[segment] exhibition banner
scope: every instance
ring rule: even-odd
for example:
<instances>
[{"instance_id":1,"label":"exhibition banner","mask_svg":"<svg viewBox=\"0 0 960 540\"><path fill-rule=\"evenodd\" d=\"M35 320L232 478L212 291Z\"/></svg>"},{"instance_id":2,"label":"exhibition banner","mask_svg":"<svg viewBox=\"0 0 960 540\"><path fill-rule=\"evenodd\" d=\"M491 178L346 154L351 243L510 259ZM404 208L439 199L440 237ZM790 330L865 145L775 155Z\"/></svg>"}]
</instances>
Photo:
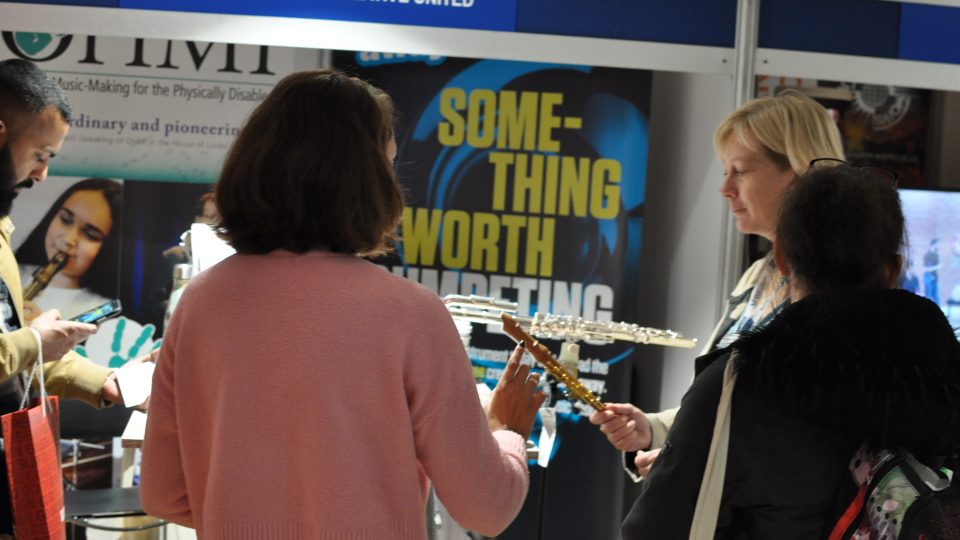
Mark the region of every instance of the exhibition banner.
<instances>
[{"instance_id":1,"label":"exhibition banner","mask_svg":"<svg viewBox=\"0 0 960 540\"><path fill-rule=\"evenodd\" d=\"M484 296L518 303L518 315L529 316L537 312L601 321L630 321L640 252L648 146L650 73L583 66L359 53L334 53L334 64L388 91L398 111L397 137L400 147L396 166L407 197L398 255L381 262L393 272L423 284L441 296L451 294ZM502 538L614 538L623 477L618 454L587 418L593 409L568 399L555 387L550 388L559 423L548 469L533 469L535 476L525 510ZM578 369L582 382L605 401L629 401L630 359L636 344L621 342L602 346L581 344ZM493 387L514 344L496 328L473 324L467 349L477 379ZM547 341L555 354L562 342Z\"/></svg>"},{"instance_id":2,"label":"exhibition banner","mask_svg":"<svg viewBox=\"0 0 960 540\"><path fill-rule=\"evenodd\" d=\"M15 57L33 61L57 80L69 96L74 112L73 125L64 144L65 151L52 162L52 173L63 175L209 183L215 180L225 152L249 111L265 97L279 79L293 70L293 49L216 43L3 31L0 60Z\"/></svg>"}]
</instances>

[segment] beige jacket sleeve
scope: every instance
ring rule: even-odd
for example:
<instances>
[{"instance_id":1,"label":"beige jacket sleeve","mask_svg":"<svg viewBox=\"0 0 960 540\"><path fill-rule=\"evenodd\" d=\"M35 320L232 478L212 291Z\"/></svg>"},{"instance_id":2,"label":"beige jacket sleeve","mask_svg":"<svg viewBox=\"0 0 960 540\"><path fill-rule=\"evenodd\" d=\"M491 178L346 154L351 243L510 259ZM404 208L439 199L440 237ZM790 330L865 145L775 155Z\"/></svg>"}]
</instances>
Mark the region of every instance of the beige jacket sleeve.
<instances>
[{"instance_id":1,"label":"beige jacket sleeve","mask_svg":"<svg viewBox=\"0 0 960 540\"><path fill-rule=\"evenodd\" d=\"M652 434L651 445L646 450L661 448L673 423L679 408L679 407L655 413L643 413L650 425ZM634 462L637 452L622 452L623 468L628 475L635 483L642 481L643 477L639 473Z\"/></svg>"},{"instance_id":2,"label":"beige jacket sleeve","mask_svg":"<svg viewBox=\"0 0 960 540\"><path fill-rule=\"evenodd\" d=\"M652 433L652 437L650 449L661 448L666 440L667 435L675 420L679 407L678 407L655 413L645 413L646 418L650 424Z\"/></svg>"},{"instance_id":3,"label":"beige jacket sleeve","mask_svg":"<svg viewBox=\"0 0 960 540\"><path fill-rule=\"evenodd\" d=\"M58 360L44 363L44 371L46 387L48 392L61 397L81 400L95 407L101 407L101 392L104 382L113 370L99 365L80 355L71 351Z\"/></svg>"},{"instance_id":4,"label":"beige jacket sleeve","mask_svg":"<svg viewBox=\"0 0 960 540\"><path fill-rule=\"evenodd\" d=\"M102 386L112 370L98 365L71 351L61 359L44 363L44 374L47 389L49 393L66 398L80 399L94 406L99 406ZM39 346L33 332L27 328L22 328L16 331L0 334L0 381L5 380L17 374L25 371L37 361L39 356ZM23 321L23 306L22 287L18 267L10 243L13 226L9 218L0 218L0 277L6 284L19 319Z\"/></svg>"}]
</instances>

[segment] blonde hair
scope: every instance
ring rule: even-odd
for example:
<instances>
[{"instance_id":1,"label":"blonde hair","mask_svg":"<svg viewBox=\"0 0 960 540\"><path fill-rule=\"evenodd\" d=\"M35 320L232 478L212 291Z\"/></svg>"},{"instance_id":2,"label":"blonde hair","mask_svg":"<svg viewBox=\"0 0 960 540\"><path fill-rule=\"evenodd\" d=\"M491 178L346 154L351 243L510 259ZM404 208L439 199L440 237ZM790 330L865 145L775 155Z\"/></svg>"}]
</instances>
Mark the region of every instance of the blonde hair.
<instances>
[{"instance_id":1,"label":"blonde hair","mask_svg":"<svg viewBox=\"0 0 960 540\"><path fill-rule=\"evenodd\" d=\"M764 152L785 170L788 166L799 175L806 170L813 159L820 158L844 159L840 133L830 113L819 103L795 90L788 90L774 97L760 97L747 102L721 123L714 134L714 148L718 155L722 155L723 148L731 135L736 136L738 141L755 152Z\"/></svg>"}]
</instances>

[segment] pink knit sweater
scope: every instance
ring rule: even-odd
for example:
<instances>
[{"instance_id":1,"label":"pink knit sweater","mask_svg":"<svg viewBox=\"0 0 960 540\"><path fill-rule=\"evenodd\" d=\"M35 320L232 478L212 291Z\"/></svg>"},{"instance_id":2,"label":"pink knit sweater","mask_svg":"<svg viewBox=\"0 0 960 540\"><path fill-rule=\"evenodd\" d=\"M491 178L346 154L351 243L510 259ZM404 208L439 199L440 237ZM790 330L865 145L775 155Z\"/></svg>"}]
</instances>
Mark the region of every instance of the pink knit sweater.
<instances>
[{"instance_id":1,"label":"pink knit sweater","mask_svg":"<svg viewBox=\"0 0 960 540\"><path fill-rule=\"evenodd\" d=\"M529 485L523 439L513 432L501 431L491 434L476 392L470 365L449 314L433 292L353 256L321 252L300 255L278 251L267 255L235 255L191 280L168 327L155 375L143 452L141 496L145 510L152 515L195 528L202 539L425 539L425 505L429 479L447 510L464 527L492 536L504 529L518 513Z\"/></svg>"}]
</instances>

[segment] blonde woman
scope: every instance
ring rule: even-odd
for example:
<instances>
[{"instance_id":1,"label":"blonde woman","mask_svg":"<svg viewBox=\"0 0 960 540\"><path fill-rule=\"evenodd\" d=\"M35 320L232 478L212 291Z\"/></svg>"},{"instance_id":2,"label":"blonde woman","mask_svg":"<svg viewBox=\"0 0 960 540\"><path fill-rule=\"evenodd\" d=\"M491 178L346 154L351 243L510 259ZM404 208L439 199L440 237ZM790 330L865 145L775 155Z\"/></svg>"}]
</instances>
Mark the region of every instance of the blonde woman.
<instances>
[{"instance_id":1,"label":"blonde woman","mask_svg":"<svg viewBox=\"0 0 960 540\"><path fill-rule=\"evenodd\" d=\"M817 102L795 91L787 91L777 96L757 98L743 105L720 124L714 135L714 148L723 165L725 176L719 192L727 200L739 231L745 234L756 234L771 242L775 240L778 209L785 189L817 158L844 159L839 130L829 112ZM717 324L701 354L730 344L743 332L765 325L789 303L789 285L774 263L771 253L750 265L728 298L725 314ZM613 446L624 452L625 467L635 481L639 481L655 460L677 413L678 408L647 414L631 404L608 404L607 410L593 414L589 421L598 425Z\"/></svg>"},{"instance_id":2,"label":"blonde woman","mask_svg":"<svg viewBox=\"0 0 960 540\"><path fill-rule=\"evenodd\" d=\"M892 171L819 160L811 170L793 181L782 199L773 251L777 265L789 279L791 303L766 326L744 333L732 345L696 359L697 376L686 395L660 456L644 481L644 490L623 522L623 538L685 539L689 538L770 539L850 538L851 528L858 529L856 538L924 537L906 532L912 520L904 515L904 500L870 496L868 506L879 514L860 520L840 520L873 468L879 467L883 449L904 449L931 469L960 450L960 346L942 310L930 300L897 288L902 267L904 219ZM944 512L946 521L933 536L956 538L956 512Z\"/></svg>"}]
</instances>

